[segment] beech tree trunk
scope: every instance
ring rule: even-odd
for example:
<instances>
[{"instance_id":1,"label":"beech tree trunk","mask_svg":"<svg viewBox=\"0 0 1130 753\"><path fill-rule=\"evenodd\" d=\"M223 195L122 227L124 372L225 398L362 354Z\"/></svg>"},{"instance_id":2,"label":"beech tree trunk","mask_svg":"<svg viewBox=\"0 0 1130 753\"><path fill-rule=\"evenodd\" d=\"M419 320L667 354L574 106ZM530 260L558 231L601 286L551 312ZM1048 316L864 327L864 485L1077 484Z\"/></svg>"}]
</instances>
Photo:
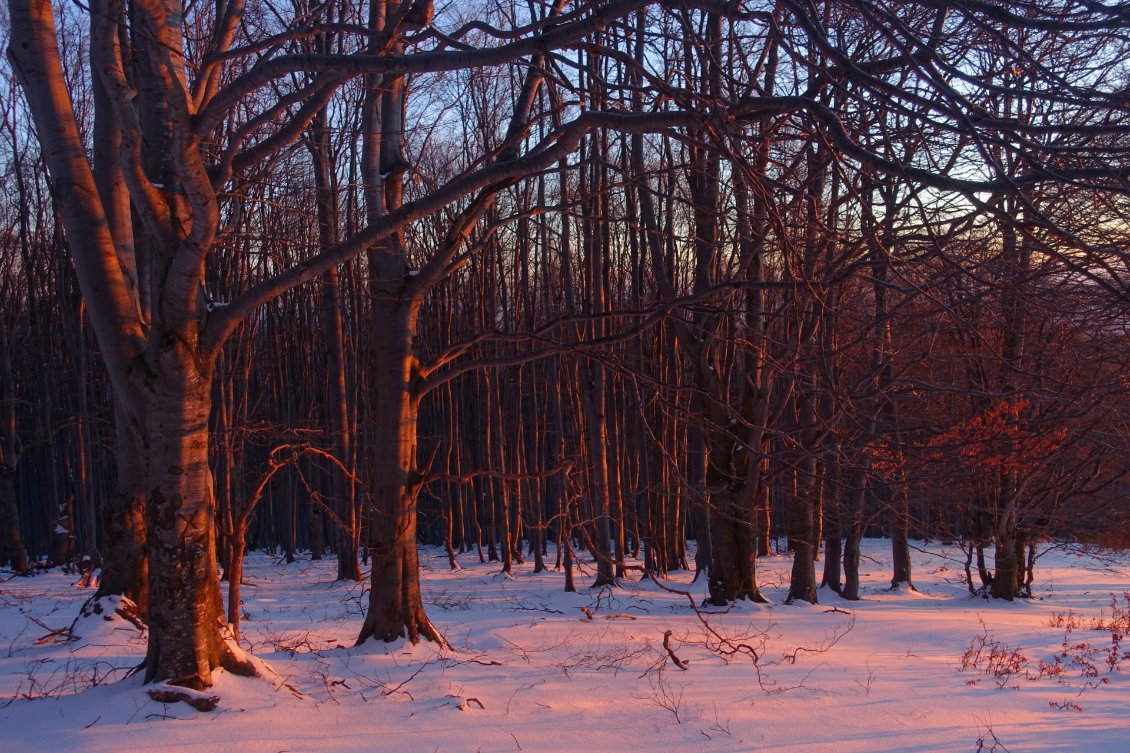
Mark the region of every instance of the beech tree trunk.
<instances>
[{"instance_id":1,"label":"beech tree trunk","mask_svg":"<svg viewBox=\"0 0 1130 753\"><path fill-rule=\"evenodd\" d=\"M13 571L20 573L27 572L29 565L27 552L20 533L20 518L15 478L20 456L20 446L17 433L15 382L12 373L10 352L6 324L0 321L0 564L10 561Z\"/></svg>"},{"instance_id":2,"label":"beech tree trunk","mask_svg":"<svg viewBox=\"0 0 1130 753\"><path fill-rule=\"evenodd\" d=\"M754 579L755 543L754 529L749 514L751 507L749 503L755 488L743 487L739 489L729 489L722 493L711 495L711 545L712 559L708 577L709 602L720 607L739 599L749 599L756 602L763 602L764 598L760 594Z\"/></svg>"},{"instance_id":3,"label":"beech tree trunk","mask_svg":"<svg viewBox=\"0 0 1130 753\"><path fill-rule=\"evenodd\" d=\"M2 555L0 562L10 562L14 572L27 573L29 566L28 555L20 534L19 509L15 486L15 467L4 463L0 463L0 526L2 526L3 547L0 551Z\"/></svg>"},{"instance_id":4,"label":"beech tree trunk","mask_svg":"<svg viewBox=\"0 0 1130 753\"><path fill-rule=\"evenodd\" d=\"M1015 383L1015 374L1022 370L1025 350L1024 327L1026 316L1024 299L1021 294L1031 265L1032 251L1029 240L1020 238L1014 227L1004 227L1002 255L1005 277L1002 301L1004 327L1001 357L1008 367L1000 391L1014 401L1023 397ZM995 572L991 586L992 597L1013 600L1020 594L1026 566L1022 550L1022 536L1018 529L1023 473L1018 464L1016 468L1005 468L1000 471L995 524ZM1019 425L1019 416L1009 420L1012 425ZM1014 445L1011 452L1015 453L1019 449ZM1021 210L1021 216L1027 215L1027 210Z\"/></svg>"},{"instance_id":5,"label":"beech tree trunk","mask_svg":"<svg viewBox=\"0 0 1130 753\"><path fill-rule=\"evenodd\" d=\"M993 597L1008 600L1014 600L1018 594L1018 584L1022 576L1022 568L1017 560L1016 549L1016 507L1015 474L1006 473L1001 476L1000 507L997 516L995 535L995 570L991 583L991 593Z\"/></svg>"},{"instance_id":6,"label":"beech tree trunk","mask_svg":"<svg viewBox=\"0 0 1130 753\"><path fill-rule=\"evenodd\" d=\"M352 443L346 382L345 335L342 311L341 279L337 267L331 267L324 276L320 307L327 324L327 387L328 427L332 436L335 457L352 472ZM339 208L336 176L330 164L332 158L324 111L313 120L307 145L313 164L317 198L319 246L323 251L338 241ZM331 491L335 521L335 546L337 558L337 580L361 581L362 577L358 560L358 527L353 479L345 476L339 468L331 471Z\"/></svg>"},{"instance_id":7,"label":"beech tree trunk","mask_svg":"<svg viewBox=\"0 0 1130 753\"><path fill-rule=\"evenodd\" d=\"M146 135L165 148L152 147L165 182L151 184L132 198L168 208L168 214L151 214L145 239L154 261L153 322L145 319L133 270L133 235L119 215L123 187L99 189L78 128L63 73L51 4L42 0L11 0L12 57L25 89L57 193L57 203L86 307L112 382L116 404L134 417L141 436L120 452L143 448L147 477L150 625L145 680L166 681L198 689L212 684L212 671L230 657L222 637L214 534L212 481L208 463L208 418L214 357L203 355L199 332L203 259L210 248L218 215L208 176L201 167L201 155L175 112L162 110L163 126ZM172 90L184 92L184 80L157 82L152 64L175 78L183 72L169 60L179 57L179 27L154 25L149 17L136 21L148 47L138 57L139 74L149 87L137 99L148 107ZM97 76L123 74L119 28L124 6L101 2L92 16L91 62ZM128 530L137 511L134 484L140 468L127 465L122 487L129 499L123 525ZM117 125L116 112L102 108L98 115ZM153 166L133 163L139 171Z\"/></svg>"},{"instance_id":8,"label":"beech tree trunk","mask_svg":"<svg viewBox=\"0 0 1130 753\"><path fill-rule=\"evenodd\" d=\"M145 553L146 531L145 513L148 484L145 448L140 446L145 428L138 425L127 410L119 404L115 406L115 454L118 473L116 485L104 512L103 574L94 598L121 594L134 602L139 618L146 619L148 614L149 596L148 576L149 566Z\"/></svg>"},{"instance_id":9,"label":"beech tree trunk","mask_svg":"<svg viewBox=\"0 0 1130 753\"><path fill-rule=\"evenodd\" d=\"M811 477L800 480L797 493L792 496L788 515L789 543L793 553L793 561L790 579L790 590L786 602L801 600L813 603L817 602L815 567L815 555L813 543L814 511L813 497L815 492Z\"/></svg>"},{"instance_id":10,"label":"beech tree trunk","mask_svg":"<svg viewBox=\"0 0 1130 753\"><path fill-rule=\"evenodd\" d=\"M182 342L172 338L155 363L157 370L146 408L150 441L149 496L149 636L145 681L166 681L200 690L212 684L212 672L220 667L227 652L221 632L223 624L213 520L215 505L208 454L208 424L212 376L210 363L201 364Z\"/></svg>"},{"instance_id":11,"label":"beech tree trunk","mask_svg":"<svg viewBox=\"0 0 1130 753\"><path fill-rule=\"evenodd\" d=\"M416 466L418 399L413 390L415 358L412 352L416 307L411 303L374 301L375 318L384 325L373 333L375 366L370 375L375 386L376 430L372 445L373 488L375 509L371 511L369 550L372 562L372 584L367 615L357 640L358 646L370 638L389 642L406 637L415 644L422 637L446 647L448 643L426 616L421 595L416 534L416 502L420 481Z\"/></svg>"},{"instance_id":12,"label":"beech tree trunk","mask_svg":"<svg viewBox=\"0 0 1130 753\"><path fill-rule=\"evenodd\" d=\"M817 583L815 571L815 556L814 535L816 508L816 497L818 493L817 459L809 454L796 459L795 485L790 495L787 522L789 546L793 553L793 560L790 577L790 589L787 598L788 603L798 600L817 603ZM812 425L813 407L810 395L802 394L795 397L799 402L800 426Z\"/></svg>"},{"instance_id":13,"label":"beech tree trunk","mask_svg":"<svg viewBox=\"0 0 1130 753\"><path fill-rule=\"evenodd\" d=\"M864 501L867 493L867 477L863 469L852 469L851 474L852 482L846 490L846 509L841 520L844 531L843 565L844 571L844 581L841 596L848 600L860 600L860 546L862 538Z\"/></svg>"}]
</instances>

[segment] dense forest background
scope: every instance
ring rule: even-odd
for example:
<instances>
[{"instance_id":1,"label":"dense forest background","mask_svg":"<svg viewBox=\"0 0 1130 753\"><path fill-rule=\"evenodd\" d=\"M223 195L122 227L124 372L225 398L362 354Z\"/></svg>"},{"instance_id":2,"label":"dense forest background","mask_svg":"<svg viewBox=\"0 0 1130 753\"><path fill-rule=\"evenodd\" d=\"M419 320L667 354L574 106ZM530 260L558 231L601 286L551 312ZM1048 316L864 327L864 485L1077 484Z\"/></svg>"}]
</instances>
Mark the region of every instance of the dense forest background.
<instances>
[{"instance_id":1,"label":"dense forest background","mask_svg":"<svg viewBox=\"0 0 1130 753\"><path fill-rule=\"evenodd\" d=\"M164 597L137 578L167 571L161 540L164 423L167 338L199 348L176 362L200 370L206 420L208 484L203 527L238 603L239 559L247 546L294 557L337 557L339 578L361 579L360 560L414 567L403 541L446 546L452 567L467 557L561 569L565 589L592 585L574 579L573 553L582 548L597 558L596 584L692 567L704 575L711 603L758 598L756 557L786 549L794 553L789 599L815 600L819 584L858 598L860 538L885 535L894 547L892 586L911 586L910 538L956 540L965 548L969 589L1009 599L1029 594L1037 541L1127 544L1128 371L1127 9L1098 3L700 3L293 3L283 10L265 2L191 4L158 25L160 2L56 6L51 22L75 129L69 148L90 169L102 214L74 208L75 172L60 181L59 144L39 144L51 121L25 40L49 3L14 0L0 27L18 65L0 68L0 498L4 559L19 573L42 564L131 573L126 588L143 607ZM108 317L90 265L102 226L111 228L103 247L132 319ZM369 635L430 634L410 608ZM402 587L374 567L374 594ZM170 51L185 84L168 83ZM185 257L199 264L174 290Z\"/></svg>"}]
</instances>

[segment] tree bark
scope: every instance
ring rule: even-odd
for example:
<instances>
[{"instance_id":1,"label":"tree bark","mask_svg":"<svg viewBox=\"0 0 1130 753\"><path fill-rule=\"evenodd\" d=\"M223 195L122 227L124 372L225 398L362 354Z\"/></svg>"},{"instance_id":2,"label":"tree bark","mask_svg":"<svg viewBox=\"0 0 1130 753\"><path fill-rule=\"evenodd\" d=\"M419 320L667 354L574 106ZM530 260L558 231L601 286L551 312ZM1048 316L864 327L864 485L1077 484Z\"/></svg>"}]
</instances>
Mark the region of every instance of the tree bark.
<instances>
[{"instance_id":1,"label":"tree bark","mask_svg":"<svg viewBox=\"0 0 1130 753\"><path fill-rule=\"evenodd\" d=\"M208 423L211 389L211 363L201 363L181 341L171 337L156 362L158 371L146 408L150 441L149 496L149 636L145 681L164 681L200 690L212 684L212 673L231 657L221 634L223 624L213 521L215 506L208 456Z\"/></svg>"},{"instance_id":2,"label":"tree bark","mask_svg":"<svg viewBox=\"0 0 1130 753\"><path fill-rule=\"evenodd\" d=\"M865 471L857 468L851 471L852 484L846 490L846 509L843 513L847 520L841 519L844 530L843 564L844 570L844 581L841 596L848 600L858 600L860 596L860 546L862 539L864 501L867 493Z\"/></svg>"},{"instance_id":3,"label":"tree bark","mask_svg":"<svg viewBox=\"0 0 1130 753\"><path fill-rule=\"evenodd\" d=\"M124 596L134 602L139 617L146 620L149 606L148 563L145 552L146 530L145 512L148 485L145 449L142 445L145 427L139 426L128 411L116 403L115 410L115 454L118 472L116 485L106 507L104 518L103 572L95 598L118 594Z\"/></svg>"},{"instance_id":4,"label":"tree bark","mask_svg":"<svg viewBox=\"0 0 1130 753\"><path fill-rule=\"evenodd\" d=\"M420 483L416 460L419 399L414 389L416 363L412 348L417 308L413 303L374 301L374 316L382 325L373 335L375 365L371 373L375 388L377 432L372 441L373 492L375 509L371 512L369 553L372 559L372 584L367 615L357 640L358 646L371 638L389 642L405 637L414 643L424 638L447 648L447 641L426 617L421 595L416 537L416 501Z\"/></svg>"},{"instance_id":5,"label":"tree bark","mask_svg":"<svg viewBox=\"0 0 1130 753\"><path fill-rule=\"evenodd\" d=\"M10 562L14 573L26 573L29 567L27 551L21 536L19 506L15 480L21 452L16 420L16 396L6 324L0 321L0 563Z\"/></svg>"}]
</instances>

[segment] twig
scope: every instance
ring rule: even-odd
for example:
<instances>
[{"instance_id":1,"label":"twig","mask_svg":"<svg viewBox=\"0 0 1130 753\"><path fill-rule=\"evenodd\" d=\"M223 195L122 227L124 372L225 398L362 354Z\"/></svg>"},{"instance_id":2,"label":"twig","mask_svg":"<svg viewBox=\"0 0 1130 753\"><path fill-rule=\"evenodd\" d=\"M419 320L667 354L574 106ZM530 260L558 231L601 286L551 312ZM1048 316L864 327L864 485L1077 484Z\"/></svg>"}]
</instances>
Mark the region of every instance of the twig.
<instances>
[{"instance_id":1,"label":"twig","mask_svg":"<svg viewBox=\"0 0 1130 753\"><path fill-rule=\"evenodd\" d=\"M402 688L416 678L420 674L421 674L428 665L428 663L423 664L406 679L395 686L389 687L387 686L381 690L381 695L385 697L397 692L403 692L411 698L412 698L411 694L406 691L402 691Z\"/></svg>"},{"instance_id":2,"label":"twig","mask_svg":"<svg viewBox=\"0 0 1130 753\"><path fill-rule=\"evenodd\" d=\"M674 664L681 670L685 671L689 668L689 664L685 661L679 658L674 652L669 642L672 635L672 630L669 629L665 631L663 639L663 646Z\"/></svg>"}]
</instances>

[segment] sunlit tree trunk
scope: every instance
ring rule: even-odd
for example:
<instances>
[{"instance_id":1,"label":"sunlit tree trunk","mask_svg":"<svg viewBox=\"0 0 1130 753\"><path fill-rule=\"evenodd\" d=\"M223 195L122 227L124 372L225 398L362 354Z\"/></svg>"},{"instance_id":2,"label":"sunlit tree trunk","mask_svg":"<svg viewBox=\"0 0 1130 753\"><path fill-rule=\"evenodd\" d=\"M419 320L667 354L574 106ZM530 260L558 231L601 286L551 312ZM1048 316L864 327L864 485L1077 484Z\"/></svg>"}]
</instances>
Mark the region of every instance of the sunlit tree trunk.
<instances>
[{"instance_id":1,"label":"sunlit tree trunk","mask_svg":"<svg viewBox=\"0 0 1130 753\"><path fill-rule=\"evenodd\" d=\"M198 292L217 219L215 198L196 148L174 108L162 109L156 103L173 90L184 91L184 82L164 80L167 90L150 73L158 69L177 79L181 74L179 13L169 13L178 23L166 26L139 9L133 23L139 36L138 64L145 86L139 86L139 101L146 112L160 112L149 135L158 154L137 168L150 171L148 180L136 176L134 203L150 202L147 239L154 261L153 322L145 322L136 287L131 287L128 259L133 239L115 219L114 201L100 195L66 92L50 4L41 0L12 0L13 59L24 85L58 195L58 203L86 307L114 387L114 398L134 420L119 422L127 432L142 429L132 446L145 448L147 488L150 624L145 676L148 681L164 680L199 689L212 684L212 672L223 663L237 667L223 640L216 562L212 481L208 463L207 435L214 356L201 348ZM97 72L125 87L118 21L124 12L122 5L101 1L92 17L91 57ZM133 472L127 472L129 490L120 497L124 504L136 504Z\"/></svg>"},{"instance_id":2,"label":"sunlit tree trunk","mask_svg":"<svg viewBox=\"0 0 1130 753\"><path fill-rule=\"evenodd\" d=\"M150 637L146 660L146 681L165 680L201 690L212 683L211 672L220 666L226 650L220 631L223 621L216 560L216 545L212 520L216 510L208 458L208 417L211 405L211 364L200 365L183 344L173 341L157 359L158 381L147 401L148 431L150 439L149 503L150 509L149 542Z\"/></svg>"},{"instance_id":3,"label":"sunlit tree trunk","mask_svg":"<svg viewBox=\"0 0 1130 753\"><path fill-rule=\"evenodd\" d=\"M361 644L371 637L385 642L407 637L412 643L424 638L446 647L447 642L426 617L421 596L416 535L416 501L420 480L416 467L418 398L413 388L415 361L412 345L416 314L415 305L374 300L374 313L383 324L379 330L372 333L377 361L371 370L376 402L376 421L381 430L374 436L371 456L374 506L369 544L372 567L372 583L367 614L357 642Z\"/></svg>"}]
</instances>

